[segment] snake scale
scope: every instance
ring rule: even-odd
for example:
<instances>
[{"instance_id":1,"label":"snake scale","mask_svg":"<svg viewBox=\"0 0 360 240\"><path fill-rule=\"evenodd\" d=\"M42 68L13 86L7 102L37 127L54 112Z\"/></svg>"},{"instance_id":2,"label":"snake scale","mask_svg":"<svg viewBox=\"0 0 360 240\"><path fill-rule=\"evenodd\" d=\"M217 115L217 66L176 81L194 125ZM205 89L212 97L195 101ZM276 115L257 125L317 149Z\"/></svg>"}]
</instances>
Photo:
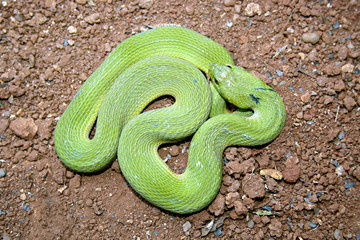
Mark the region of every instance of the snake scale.
<instances>
[{"instance_id":1,"label":"snake scale","mask_svg":"<svg viewBox=\"0 0 360 240\"><path fill-rule=\"evenodd\" d=\"M135 35L119 44L85 82L79 90L59 120L55 132L55 145L56 151L63 164L77 172L96 172L107 168L117 155L122 173L133 189L150 202L159 207L169 211L184 214L198 211L210 204L218 193L222 179L223 152L226 147L235 145L244 146L263 145L273 140L282 130L285 120L285 108L281 97L261 80L240 67L236 67L230 55L224 47L204 36L192 30L180 27L169 26L152 29ZM184 174L174 174L158 155L158 148L164 144L178 142L193 135L188 155L188 162ZM148 104L164 95L174 96L176 102L169 107L143 112ZM230 112L225 108L227 102L236 106L237 110ZM89 134L96 121L96 135L91 140Z\"/></svg>"}]
</instances>

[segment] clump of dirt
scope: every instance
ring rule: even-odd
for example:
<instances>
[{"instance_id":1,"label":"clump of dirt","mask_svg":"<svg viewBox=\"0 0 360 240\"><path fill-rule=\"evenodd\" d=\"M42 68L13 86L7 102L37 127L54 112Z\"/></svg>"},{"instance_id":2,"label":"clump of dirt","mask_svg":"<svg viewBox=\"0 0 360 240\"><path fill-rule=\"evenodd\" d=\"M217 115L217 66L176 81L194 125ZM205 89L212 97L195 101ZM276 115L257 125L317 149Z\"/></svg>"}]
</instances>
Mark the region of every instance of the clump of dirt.
<instances>
[{"instance_id":1,"label":"clump of dirt","mask_svg":"<svg viewBox=\"0 0 360 240\"><path fill-rule=\"evenodd\" d=\"M50 0L30 2L2 0L0 8L0 60L0 229L3 239L191 239L202 237L206 239L360 239L359 195L360 185L359 146L360 73L359 60L360 52L359 1L339 1L268 0L262 1L161 1L148 0L126 1L100 0ZM224 153L223 183L216 199L208 208L196 214L181 216L162 211L142 200L128 185L122 176L116 162L104 172L93 175L81 175L63 167L54 151L53 132L59 118L81 85L117 44L146 27L163 24L177 24L197 31L225 46L231 53L237 65L255 73L282 95L287 108L287 122L281 134L275 141L261 148L230 147ZM178 145L165 146L159 149L160 154L174 171L184 171L188 142L184 141Z\"/></svg>"}]
</instances>

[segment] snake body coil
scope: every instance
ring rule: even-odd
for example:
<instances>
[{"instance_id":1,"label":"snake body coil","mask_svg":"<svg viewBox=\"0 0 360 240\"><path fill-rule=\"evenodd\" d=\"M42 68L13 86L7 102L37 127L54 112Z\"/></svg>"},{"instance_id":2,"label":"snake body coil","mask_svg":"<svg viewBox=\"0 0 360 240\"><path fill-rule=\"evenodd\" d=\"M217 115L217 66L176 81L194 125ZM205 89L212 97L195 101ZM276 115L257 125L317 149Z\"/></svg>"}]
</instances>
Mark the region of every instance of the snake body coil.
<instances>
[{"instance_id":1,"label":"snake body coil","mask_svg":"<svg viewBox=\"0 0 360 240\"><path fill-rule=\"evenodd\" d=\"M101 170L110 165L117 154L121 170L130 185L143 197L157 206L172 212L187 213L198 211L205 207L214 199L220 188L222 176L222 155L225 148L232 145L251 146L264 144L270 142L280 133L285 121L285 109L282 99L276 92L255 76L241 68L235 66L228 52L220 45L200 34L188 29L179 27L164 27L150 30L130 37L113 50L107 58L82 86L60 119L55 131L55 145L58 156L67 167L79 172L93 172ZM172 172L156 153L160 145L178 141L194 134L189 151L188 163L185 172L179 175ZM148 104L163 95L172 95L176 101L172 106L141 113ZM227 113L225 101L237 106L238 110L232 113ZM96 133L93 139L89 139L89 133L96 119ZM210 85L203 73L210 77Z\"/></svg>"}]
</instances>

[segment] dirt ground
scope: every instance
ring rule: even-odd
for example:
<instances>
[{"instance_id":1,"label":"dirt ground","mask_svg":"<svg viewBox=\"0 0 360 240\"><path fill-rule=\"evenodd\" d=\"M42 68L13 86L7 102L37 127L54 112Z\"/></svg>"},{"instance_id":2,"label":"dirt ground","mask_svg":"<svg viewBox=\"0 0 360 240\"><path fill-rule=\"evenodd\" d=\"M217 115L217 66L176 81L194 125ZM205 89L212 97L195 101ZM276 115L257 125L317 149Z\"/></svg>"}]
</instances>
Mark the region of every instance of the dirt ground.
<instances>
[{"instance_id":1,"label":"dirt ground","mask_svg":"<svg viewBox=\"0 0 360 240\"><path fill-rule=\"evenodd\" d=\"M360 168L359 163L360 91L360 2L356 0L327 0L307 1L303 0L191 1L164 1L146 0L126 1L104 0L45 0L29 1L1 0L0 12L0 231L2 239L258 239L360 239ZM237 64L256 74L282 95L287 108L287 123L280 136L273 142L261 148L230 147L225 151L223 183L219 195L210 206L199 213L183 216L162 211L141 199L126 183L116 162L103 173L83 176L66 169L59 160L54 149L53 132L59 118L81 85L117 44L148 26L176 24L198 31L225 46L231 53ZM189 142L182 142L175 146L165 147L159 150L161 157L171 156L170 167L176 171L183 169L186 152L181 151ZM284 178L263 174L266 169L277 170ZM165 99L156 105L167 104Z\"/></svg>"}]
</instances>

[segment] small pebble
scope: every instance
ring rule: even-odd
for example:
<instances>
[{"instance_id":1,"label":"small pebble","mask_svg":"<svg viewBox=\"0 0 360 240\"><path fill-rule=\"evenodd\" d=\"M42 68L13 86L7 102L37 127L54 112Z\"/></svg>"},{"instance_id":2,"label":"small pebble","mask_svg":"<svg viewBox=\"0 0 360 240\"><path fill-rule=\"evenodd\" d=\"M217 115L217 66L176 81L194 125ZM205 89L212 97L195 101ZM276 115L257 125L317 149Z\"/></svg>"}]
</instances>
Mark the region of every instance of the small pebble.
<instances>
[{"instance_id":1,"label":"small pebble","mask_svg":"<svg viewBox=\"0 0 360 240\"><path fill-rule=\"evenodd\" d=\"M34 120L31 118L18 118L11 122L9 127L14 133L16 135L21 138L28 140L34 137L36 134L38 130L38 126L36 125Z\"/></svg>"},{"instance_id":2,"label":"small pebble","mask_svg":"<svg viewBox=\"0 0 360 240\"><path fill-rule=\"evenodd\" d=\"M302 38L303 42L308 43L317 44L320 39L320 35L317 33L304 33L302 36Z\"/></svg>"},{"instance_id":3,"label":"small pebble","mask_svg":"<svg viewBox=\"0 0 360 240\"><path fill-rule=\"evenodd\" d=\"M280 76L284 75L283 74L283 71L279 70L275 70L277 75Z\"/></svg>"},{"instance_id":4,"label":"small pebble","mask_svg":"<svg viewBox=\"0 0 360 240\"><path fill-rule=\"evenodd\" d=\"M218 194L214 201L212 203L209 207L209 211L213 213L214 213L215 216L218 216L224 213L225 203L225 199L224 195L220 194Z\"/></svg>"},{"instance_id":5,"label":"small pebble","mask_svg":"<svg viewBox=\"0 0 360 240\"><path fill-rule=\"evenodd\" d=\"M328 75L329 76L335 76L341 74L341 66L339 62L334 62L336 63L329 64L323 69L324 73Z\"/></svg>"},{"instance_id":6,"label":"small pebble","mask_svg":"<svg viewBox=\"0 0 360 240\"><path fill-rule=\"evenodd\" d=\"M347 45L348 48L350 49L354 49L355 47L352 42L349 42Z\"/></svg>"},{"instance_id":7,"label":"small pebble","mask_svg":"<svg viewBox=\"0 0 360 240\"><path fill-rule=\"evenodd\" d=\"M259 175L251 174L246 174L242 181L242 185L244 193L248 196L253 199L258 198L263 198L265 195L265 188L264 183L262 179Z\"/></svg>"},{"instance_id":8,"label":"small pebble","mask_svg":"<svg viewBox=\"0 0 360 240\"><path fill-rule=\"evenodd\" d=\"M23 205L22 207L27 213L30 209L31 208L27 205Z\"/></svg>"},{"instance_id":9,"label":"small pebble","mask_svg":"<svg viewBox=\"0 0 360 240\"><path fill-rule=\"evenodd\" d=\"M347 110L350 111L356 106L356 102L352 97L348 96L346 96L343 101L344 101L344 104Z\"/></svg>"},{"instance_id":10,"label":"small pebble","mask_svg":"<svg viewBox=\"0 0 360 240\"><path fill-rule=\"evenodd\" d=\"M75 43L75 41L71 39L68 40L68 45L73 46Z\"/></svg>"},{"instance_id":11,"label":"small pebble","mask_svg":"<svg viewBox=\"0 0 360 240\"><path fill-rule=\"evenodd\" d=\"M87 0L77 0L75 1L77 4L84 5L87 3Z\"/></svg>"},{"instance_id":12,"label":"small pebble","mask_svg":"<svg viewBox=\"0 0 360 240\"><path fill-rule=\"evenodd\" d=\"M302 119L304 115L303 112L300 112L296 114L296 116L298 119Z\"/></svg>"},{"instance_id":13,"label":"small pebble","mask_svg":"<svg viewBox=\"0 0 360 240\"><path fill-rule=\"evenodd\" d=\"M79 76L79 78L81 81L85 81L88 77L85 73L81 73Z\"/></svg>"},{"instance_id":14,"label":"small pebble","mask_svg":"<svg viewBox=\"0 0 360 240\"><path fill-rule=\"evenodd\" d=\"M201 236L205 236L209 233L212 228L214 224L214 220L215 219L211 220L208 224L201 228Z\"/></svg>"},{"instance_id":15,"label":"small pebble","mask_svg":"<svg viewBox=\"0 0 360 240\"><path fill-rule=\"evenodd\" d=\"M339 92L345 89L346 87L345 83L340 79L339 80L335 82L335 84L333 88L335 91Z\"/></svg>"},{"instance_id":16,"label":"small pebble","mask_svg":"<svg viewBox=\"0 0 360 240\"><path fill-rule=\"evenodd\" d=\"M301 171L300 167L297 165L290 164L288 165L287 165L283 172L283 176L285 181L289 183L294 183L299 179Z\"/></svg>"},{"instance_id":17,"label":"small pebble","mask_svg":"<svg viewBox=\"0 0 360 240\"><path fill-rule=\"evenodd\" d=\"M183 230L185 233L189 231L192 226L190 222L188 221L186 221L183 225Z\"/></svg>"},{"instance_id":18,"label":"small pebble","mask_svg":"<svg viewBox=\"0 0 360 240\"><path fill-rule=\"evenodd\" d=\"M239 14L240 12L241 14L241 5L237 4L236 6L235 4L235 12Z\"/></svg>"},{"instance_id":19,"label":"small pebble","mask_svg":"<svg viewBox=\"0 0 360 240\"><path fill-rule=\"evenodd\" d=\"M333 25L333 29L337 29L340 28L340 25L338 21Z\"/></svg>"},{"instance_id":20,"label":"small pebble","mask_svg":"<svg viewBox=\"0 0 360 240\"><path fill-rule=\"evenodd\" d=\"M233 23L231 21L227 21L226 24L227 28L228 26L229 28L233 26Z\"/></svg>"},{"instance_id":21,"label":"small pebble","mask_svg":"<svg viewBox=\"0 0 360 240\"><path fill-rule=\"evenodd\" d=\"M75 176L71 178L69 184L71 188L76 189L74 188L79 188L81 185L81 175L77 174Z\"/></svg>"},{"instance_id":22,"label":"small pebble","mask_svg":"<svg viewBox=\"0 0 360 240\"><path fill-rule=\"evenodd\" d=\"M346 46L342 46L338 51L338 58L341 60L345 60L348 56L348 48Z\"/></svg>"},{"instance_id":23,"label":"small pebble","mask_svg":"<svg viewBox=\"0 0 360 240\"><path fill-rule=\"evenodd\" d=\"M220 228L222 227L218 228L214 231L214 235L219 236L222 234L222 228Z\"/></svg>"},{"instance_id":24,"label":"small pebble","mask_svg":"<svg viewBox=\"0 0 360 240\"><path fill-rule=\"evenodd\" d=\"M358 58L360 55L360 49L354 49L354 47L351 48L351 46L349 46L347 47L351 49L350 50L349 55L351 58Z\"/></svg>"},{"instance_id":25,"label":"small pebble","mask_svg":"<svg viewBox=\"0 0 360 240\"><path fill-rule=\"evenodd\" d=\"M100 20L100 15L99 13L95 13L91 15L84 18L84 19L87 23L92 24L98 23L102 20Z\"/></svg>"},{"instance_id":26,"label":"small pebble","mask_svg":"<svg viewBox=\"0 0 360 240\"><path fill-rule=\"evenodd\" d=\"M355 66L353 64L349 63L346 64L341 67L341 71L344 73L352 73L354 70Z\"/></svg>"},{"instance_id":27,"label":"small pebble","mask_svg":"<svg viewBox=\"0 0 360 240\"><path fill-rule=\"evenodd\" d=\"M234 205L234 209L236 214L237 215L239 216L248 214L248 210L243 201L242 200L239 200L235 201L233 205Z\"/></svg>"},{"instance_id":28,"label":"small pebble","mask_svg":"<svg viewBox=\"0 0 360 240\"><path fill-rule=\"evenodd\" d=\"M57 0L46 0L44 1L45 3L46 8L55 9L57 4L56 1Z\"/></svg>"},{"instance_id":29,"label":"small pebble","mask_svg":"<svg viewBox=\"0 0 360 240\"><path fill-rule=\"evenodd\" d=\"M179 155L180 154L180 150L178 146L174 145L175 146L171 146L169 150L170 155L174 157Z\"/></svg>"},{"instance_id":30,"label":"small pebble","mask_svg":"<svg viewBox=\"0 0 360 240\"><path fill-rule=\"evenodd\" d=\"M201 235L201 231L197 230L195 230L194 233L194 238L196 238L196 239L200 237Z\"/></svg>"},{"instance_id":31,"label":"small pebble","mask_svg":"<svg viewBox=\"0 0 360 240\"><path fill-rule=\"evenodd\" d=\"M150 9L153 5L155 1L153 0L140 0L139 2L139 6L142 8L146 9Z\"/></svg>"},{"instance_id":32,"label":"small pebble","mask_svg":"<svg viewBox=\"0 0 360 240\"><path fill-rule=\"evenodd\" d=\"M263 176L269 176L277 180L281 180L283 177L281 172L277 170L273 169L262 169L264 170L260 170L260 175Z\"/></svg>"},{"instance_id":33,"label":"small pebble","mask_svg":"<svg viewBox=\"0 0 360 240\"><path fill-rule=\"evenodd\" d=\"M291 27L288 27L287 30L287 32L292 34L293 33L296 31Z\"/></svg>"},{"instance_id":34,"label":"small pebble","mask_svg":"<svg viewBox=\"0 0 360 240\"><path fill-rule=\"evenodd\" d=\"M250 3L246 6L245 11L245 15L251 17L257 15L261 15L262 12L259 4L255 3Z\"/></svg>"},{"instance_id":35,"label":"small pebble","mask_svg":"<svg viewBox=\"0 0 360 240\"><path fill-rule=\"evenodd\" d=\"M69 26L68 29L67 29L70 34L76 33L77 31L76 27L72 26Z\"/></svg>"},{"instance_id":36,"label":"small pebble","mask_svg":"<svg viewBox=\"0 0 360 240\"><path fill-rule=\"evenodd\" d=\"M333 102L333 97L329 96L325 96L324 99L324 104L326 105Z\"/></svg>"},{"instance_id":37,"label":"small pebble","mask_svg":"<svg viewBox=\"0 0 360 240\"><path fill-rule=\"evenodd\" d=\"M355 184L354 182L351 182L347 179L345 179L345 188L348 189L352 188L356 185Z\"/></svg>"},{"instance_id":38,"label":"small pebble","mask_svg":"<svg viewBox=\"0 0 360 240\"><path fill-rule=\"evenodd\" d=\"M254 222L251 218L248 222L247 226L251 229L254 228L255 223Z\"/></svg>"},{"instance_id":39,"label":"small pebble","mask_svg":"<svg viewBox=\"0 0 360 240\"><path fill-rule=\"evenodd\" d=\"M359 182L360 180L360 167L359 167L355 168L355 169L352 174Z\"/></svg>"},{"instance_id":40,"label":"small pebble","mask_svg":"<svg viewBox=\"0 0 360 240\"><path fill-rule=\"evenodd\" d=\"M334 232L334 237L336 240L340 240L343 239L342 234L342 232L338 229L337 228Z\"/></svg>"},{"instance_id":41,"label":"small pebble","mask_svg":"<svg viewBox=\"0 0 360 240\"><path fill-rule=\"evenodd\" d=\"M236 1L237 0L224 0L224 5L227 7L233 7L235 5Z\"/></svg>"},{"instance_id":42,"label":"small pebble","mask_svg":"<svg viewBox=\"0 0 360 240\"><path fill-rule=\"evenodd\" d=\"M96 5L93 0L88 0L88 5L91 7L95 7Z\"/></svg>"},{"instance_id":43,"label":"small pebble","mask_svg":"<svg viewBox=\"0 0 360 240\"><path fill-rule=\"evenodd\" d=\"M343 166L340 165L339 167L336 167L335 171L338 176L341 177L346 176L346 172L343 167Z\"/></svg>"},{"instance_id":44,"label":"small pebble","mask_svg":"<svg viewBox=\"0 0 360 240\"><path fill-rule=\"evenodd\" d=\"M20 193L20 198L22 201L26 200L26 195L27 194L23 193L21 195Z\"/></svg>"},{"instance_id":45,"label":"small pebble","mask_svg":"<svg viewBox=\"0 0 360 240\"><path fill-rule=\"evenodd\" d=\"M271 207L266 205L260 208L265 209L263 210L271 212L275 210Z\"/></svg>"},{"instance_id":46,"label":"small pebble","mask_svg":"<svg viewBox=\"0 0 360 240\"><path fill-rule=\"evenodd\" d=\"M302 102L304 103L308 103L310 99L310 94L311 93L307 92L300 97Z\"/></svg>"},{"instance_id":47,"label":"small pebble","mask_svg":"<svg viewBox=\"0 0 360 240\"><path fill-rule=\"evenodd\" d=\"M186 13L189 15L190 15L194 14L195 10L194 7L193 7L189 5L188 4L185 8Z\"/></svg>"},{"instance_id":48,"label":"small pebble","mask_svg":"<svg viewBox=\"0 0 360 240\"><path fill-rule=\"evenodd\" d=\"M306 58L306 54L301 52L297 54L300 56L301 60L304 60Z\"/></svg>"},{"instance_id":49,"label":"small pebble","mask_svg":"<svg viewBox=\"0 0 360 240\"><path fill-rule=\"evenodd\" d=\"M2 234L2 239L5 240L11 240L11 238L9 234L5 232Z\"/></svg>"},{"instance_id":50,"label":"small pebble","mask_svg":"<svg viewBox=\"0 0 360 240\"><path fill-rule=\"evenodd\" d=\"M317 226L319 225L315 224L312 223L308 225L313 228L319 227Z\"/></svg>"},{"instance_id":51,"label":"small pebble","mask_svg":"<svg viewBox=\"0 0 360 240\"><path fill-rule=\"evenodd\" d=\"M86 206L91 207L93 203L93 201L92 200L88 198L87 200L86 198L85 204Z\"/></svg>"},{"instance_id":52,"label":"small pebble","mask_svg":"<svg viewBox=\"0 0 360 240\"><path fill-rule=\"evenodd\" d=\"M21 22L25 20L26 20L23 14L15 14L15 16L14 16L16 20Z\"/></svg>"},{"instance_id":53,"label":"small pebble","mask_svg":"<svg viewBox=\"0 0 360 240\"><path fill-rule=\"evenodd\" d=\"M6 172L4 168L0 168L0 178L5 177L6 176Z\"/></svg>"}]
</instances>

